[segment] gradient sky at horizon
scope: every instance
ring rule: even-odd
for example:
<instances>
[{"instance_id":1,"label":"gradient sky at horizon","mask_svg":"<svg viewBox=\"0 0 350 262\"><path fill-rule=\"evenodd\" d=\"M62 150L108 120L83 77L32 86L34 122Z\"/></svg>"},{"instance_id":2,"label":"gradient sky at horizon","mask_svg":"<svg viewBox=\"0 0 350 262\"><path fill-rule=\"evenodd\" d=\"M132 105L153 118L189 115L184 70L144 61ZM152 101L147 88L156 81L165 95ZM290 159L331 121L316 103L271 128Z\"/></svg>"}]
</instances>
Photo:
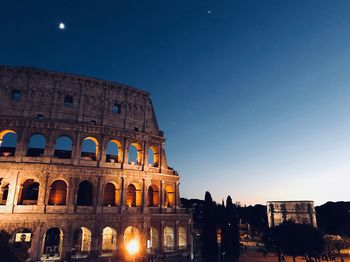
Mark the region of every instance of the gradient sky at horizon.
<instances>
[{"instance_id":1,"label":"gradient sky at horizon","mask_svg":"<svg viewBox=\"0 0 350 262\"><path fill-rule=\"evenodd\" d=\"M151 92L159 124L167 139L166 149L168 162L181 174L181 195L190 198L203 198L207 189L218 202L227 195L244 204L264 203L268 200L290 200L309 199L321 204L327 201L350 200L350 15L350 2L346 0L219 0L189 0L59 1L24 1L15 0L0 2L0 64L29 66L84 75L128 84ZM66 23L66 30L57 29L60 22Z\"/></svg>"}]
</instances>

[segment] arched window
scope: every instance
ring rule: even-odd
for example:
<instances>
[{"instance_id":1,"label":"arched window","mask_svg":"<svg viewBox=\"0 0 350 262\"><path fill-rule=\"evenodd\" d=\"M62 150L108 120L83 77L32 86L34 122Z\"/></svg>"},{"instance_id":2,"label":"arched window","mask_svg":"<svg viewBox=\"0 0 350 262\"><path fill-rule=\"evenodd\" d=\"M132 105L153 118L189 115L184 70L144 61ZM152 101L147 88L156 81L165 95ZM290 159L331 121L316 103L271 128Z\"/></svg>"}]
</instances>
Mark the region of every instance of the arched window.
<instances>
[{"instance_id":1,"label":"arched window","mask_svg":"<svg viewBox=\"0 0 350 262\"><path fill-rule=\"evenodd\" d=\"M178 233L179 245L180 248L185 248L187 245L187 235L186 228L184 226L180 226L178 229Z\"/></svg>"},{"instance_id":2,"label":"arched window","mask_svg":"<svg viewBox=\"0 0 350 262\"><path fill-rule=\"evenodd\" d=\"M14 131L10 130L4 130L0 132L0 156L4 156L6 157L10 156L14 156L16 151L17 135Z\"/></svg>"},{"instance_id":3,"label":"arched window","mask_svg":"<svg viewBox=\"0 0 350 262\"><path fill-rule=\"evenodd\" d=\"M154 227L150 227L150 233L151 245L151 249L153 250L157 250L159 247L159 234L158 230Z\"/></svg>"},{"instance_id":4,"label":"arched window","mask_svg":"<svg viewBox=\"0 0 350 262\"><path fill-rule=\"evenodd\" d=\"M73 106L73 97L70 95L66 95L64 98L64 105L67 106Z\"/></svg>"},{"instance_id":5,"label":"arched window","mask_svg":"<svg viewBox=\"0 0 350 262\"><path fill-rule=\"evenodd\" d=\"M166 186L164 192L164 206L167 207L173 207L175 203L175 194L174 189L170 186Z\"/></svg>"},{"instance_id":6,"label":"arched window","mask_svg":"<svg viewBox=\"0 0 350 262\"><path fill-rule=\"evenodd\" d=\"M77 205L80 206L92 206L93 200L92 202L93 196L93 191L91 183L85 180L86 181L82 181L79 185L77 197Z\"/></svg>"},{"instance_id":7,"label":"arched window","mask_svg":"<svg viewBox=\"0 0 350 262\"><path fill-rule=\"evenodd\" d=\"M148 165L152 167L158 167L159 165L159 151L157 147L155 146L151 146L150 148L149 146L148 153Z\"/></svg>"},{"instance_id":8,"label":"arched window","mask_svg":"<svg viewBox=\"0 0 350 262\"><path fill-rule=\"evenodd\" d=\"M82 252L89 252L91 249L91 232L88 228L84 227L81 227L75 231L73 236L74 248L75 250L78 254Z\"/></svg>"},{"instance_id":9,"label":"arched window","mask_svg":"<svg viewBox=\"0 0 350 262\"><path fill-rule=\"evenodd\" d=\"M116 206L116 188L114 184L112 183L107 183L104 190L103 201L103 205L106 206Z\"/></svg>"},{"instance_id":10,"label":"arched window","mask_svg":"<svg viewBox=\"0 0 350 262\"><path fill-rule=\"evenodd\" d=\"M42 258L46 260L50 258L53 259L60 259L62 250L63 239L63 235L60 229L55 227L56 228L51 228L47 230L45 236L43 253Z\"/></svg>"},{"instance_id":11,"label":"arched window","mask_svg":"<svg viewBox=\"0 0 350 262\"><path fill-rule=\"evenodd\" d=\"M113 251L117 249L117 234L116 230L110 227L106 227L103 229L102 238L102 250L105 251Z\"/></svg>"},{"instance_id":12,"label":"arched window","mask_svg":"<svg viewBox=\"0 0 350 262\"><path fill-rule=\"evenodd\" d=\"M147 206L152 207L157 207L159 204L159 191L157 186L156 185L153 185L149 186L147 194Z\"/></svg>"},{"instance_id":13,"label":"arched window","mask_svg":"<svg viewBox=\"0 0 350 262\"><path fill-rule=\"evenodd\" d=\"M39 134L36 134L31 136L28 143L27 156L32 157L41 157L44 155L45 145L46 143L45 138L43 135Z\"/></svg>"},{"instance_id":14,"label":"arched window","mask_svg":"<svg viewBox=\"0 0 350 262\"><path fill-rule=\"evenodd\" d=\"M141 165L142 161L142 149L140 145L141 144L136 143L132 143L129 147L128 152L128 160L129 164L134 164Z\"/></svg>"},{"instance_id":15,"label":"arched window","mask_svg":"<svg viewBox=\"0 0 350 262\"><path fill-rule=\"evenodd\" d=\"M84 139L82 145L81 157L86 160L91 160L95 161L97 160L98 152L98 142L96 138L90 137L88 137Z\"/></svg>"},{"instance_id":16,"label":"arched window","mask_svg":"<svg viewBox=\"0 0 350 262\"><path fill-rule=\"evenodd\" d=\"M136 189L135 185L131 184L127 187L126 200L126 205L130 207L132 206L136 206Z\"/></svg>"},{"instance_id":17,"label":"arched window","mask_svg":"<svg viewBox=\"0 0 350 262\"><path fill-rule=\"evenodd\" d=\"M34 181L33 179L28 179L23 183L21 192L20 197L19 205L36 205L38 200L39 190L39 183Z\"/></svg>"},{"instance_id":18,"label":"arched window","mask_svg":"<svg viewBox=\"0 0 350 262\"><path fill-rule=\"evenodd\" d=\"M9 188L9 184L7 184L3 186L2 189L2 193L0 205L6 205L8 196Z\"/></svg>"},{"instance_id":19,"label":"arched window","mask_svg":"<svg viewBox=\"0 0 350 262\"><path fill-rule=\"evenodd\" d=\"M106 162L111 162L113 163L122 162L122 147L121 143L117 140L110 140L107 145L107 149Z\"/></svg>"},{"instance_id":20,"label":"arched window","mask_svg":"<svg viewBox=\"0 0 350 262\"><path fill-rule=\"evenodd\" d=\"M67 183L62 180L57 180L53 182L50 187L49 199L48 204L51 205L66 205L67 191Z\"/></svg>"},{"instance_id":21,"label":"arched window","mask_svg":"<svg viewBox=\"0 0 350 262\"><path fill-rule=\"evenodd\" d=\"M14 101L21 101L21 91L19 90L13 90L12 92L11 99Z\"/></svg>"},{"instance_id":22,"label":"arched window","mask_svg":"<svg viewBox=\"0 0 350 262\"><path fill-rule=\"evenodd\" d=\"M73 145L72 140L70 137L66 136L61 136L56 139L56 141L54 153L54 157L64 159L70 159L72 155L72 147L73 149L72 143Z\"/></svg>"},{"instance_id":23,"label":"arched window","mask_svg":"<svg viewBox=\"0 0 350 262\"><path fill-rule=\"evenodd\" d=\"M174 228L172 227L166 226L164 229L164 246L165 248L169 248L169 249L175 245L174 230Z\"/></svg>"},{"instance_id":24,"label":"arched window","mask_svg":"<svg viewBox=\"0 0 350 262\"><path fill-rule=\"evenodd\" d=\"M130 226L126 228L124 232L124 245L126 246L131 242L129 241L136 240L139 244L140 242L140 234L139 230L135 227L134 226Z\"/></svg>"}]
</instances>

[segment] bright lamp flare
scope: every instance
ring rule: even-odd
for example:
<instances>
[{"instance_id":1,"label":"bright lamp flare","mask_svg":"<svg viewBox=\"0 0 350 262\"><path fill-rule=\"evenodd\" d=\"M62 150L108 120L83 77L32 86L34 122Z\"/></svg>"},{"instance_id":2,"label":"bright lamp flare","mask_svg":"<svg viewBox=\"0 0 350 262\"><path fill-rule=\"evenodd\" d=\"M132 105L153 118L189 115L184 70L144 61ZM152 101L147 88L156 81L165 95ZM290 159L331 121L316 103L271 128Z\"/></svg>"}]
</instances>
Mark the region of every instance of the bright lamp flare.
<instances>
[{"instance_id":1,"label":"bright lamp flare","mask_svg":"<svg viewBox=\"0 0 350 262\"><path fill-rule=\"evenodd\" d=\"M129 241L126 247L129 254L132 255L136 255L134 254L138 253L140 247L139 245L139 241L136 239L132 239L134 240Z\"/></svg>"}]
</instances>

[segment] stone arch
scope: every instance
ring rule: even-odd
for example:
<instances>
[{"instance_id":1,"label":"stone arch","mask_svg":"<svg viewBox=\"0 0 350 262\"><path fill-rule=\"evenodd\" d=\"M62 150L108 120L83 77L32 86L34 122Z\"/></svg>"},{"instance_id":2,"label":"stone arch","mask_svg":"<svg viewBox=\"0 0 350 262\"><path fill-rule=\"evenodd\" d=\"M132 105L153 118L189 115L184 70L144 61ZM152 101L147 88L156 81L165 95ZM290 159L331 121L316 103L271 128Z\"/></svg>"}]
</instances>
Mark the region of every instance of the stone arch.
<instances>
[{"instance_id":1,"label":"stone arch","mask_svg":"<svg viewBox=\"0 0 350 262\"><path fill-rule=\"evenodd\" d=\"M11 99L14 101L21 101L22 97L22 93L21 90L17 89L13 89L11 93Z\"/></svg>"},{"instance_id":2,"label":"stone arch","mask_svg":"<svg viewBox=\"0 0 350 262\"><path fill-rule=\"evenodd\" d=\"M147 196L147 206L150 207L155 207L159 206L159 190L157 186L153 184L148 187Z\"/></svg>"},{"instance_id":3,"label":"stone arch","mask_svg":"<svg viewBox=\"0 0 350 262\"><path fill-rule=\"evenodd\" d=\"M115 206L119 205L120 197L120 190L118 190L115 184L111 182L107 182L104 188L103 199L103 206Z\"/></svg>"},{"instance_id":4,"label":"stone arch","mask_svg":"<svg viewBox=\"0 0 350 262\"><path fill-rule=\"evenodd\" d=\"M169 226L165 226L163 234L164 234L164 246L166 249L170 249L175 246L175 241L174 228Z\"/></svg>"},{"instance_id":5,"label":"stone arch","mask_svg":"<svg viewBox=\"0 0 350 262\"><path fill-rule=\"evenodd\" d=\"M0 132L0 156L4 156L6 157L10 156L14 156L16 151L17 139L17 134L15 131L11 130L4 130Z\"/></svg>"},{"instance_id":6,"label":"stone arch","mask_svg":"<svg viewBox=\"0 0 350 262\"><path fill-rule=\"evenodd\" d=\"M77 205L80 206L92 206L93 204L93 187L91 183L89 181L85 180L81 182L78 187L77 198Z\"/></svg>"},{"instance_id":7,"label":"stone arch","mask_svg":"<svg viewBox=\"0 0 350 262\"><path fill-rule=\"evenodd\" d=\"M109 227L105 227L102 232L102 245L101 249L104 251L112 251L117 250L117 231L113 228Z\"/></svg>"},{"instance_id":8,"label":"stone arch","mask_svg":"<svg viewBox=\"0 0 350 262\"><path fill-rule=\"evenodd\" d=\"M148 148L148 165L152 167L159 167L159 147L153 145Z\"/></svg>"},{"instance_id":9,"label":"stone arch","mask_svg":"<svg viewBox=\"0 0 350 262\"><path fill-rule=\"evenodd\" d=\"M134 226L128 226L124 231L123 241L125 246L132 240L137 240L139 243L141 238L140 232L138 228Z\"/></svg>"},{"instance_id":10,"label":"stone arch","mask_svg":"<svg viewBox=\"0 0 350 262\"><path fill-rule=\"evenodd\" d=\"M168 186L165 187L164 192L164 206L167 207L173 207L175 203L175 191L174 191L173 187L168 185Z\"/></svg>"},{"instance_id":11,"label":"stone arch","mask_svg":"<svg viewBox=\"0 0 350 262\"><path fill-rule=\"evenodd\" d=\"M30 157L43 157L44 155L45 148L46 142L46 138L41 134L34 134L28 139L27 153L26 155Z\"/></svg>"},{"instance_id":12,"label":"stone arch","mask_svg":"<svg viewBox=\"0 0 350 262\"><path fill-rule=\"evenodd\" d=\"M51 184L50 189L49 196L48 205L66 205L67 197L67 193L68 187L66 182L62 180L56 180Z\"/></svg>"},{"instance_id":13,"label":"stone arch","mask_svg":"<svg viewBox=\"0 0 350 262\"><path fill-rule=\"evenodd\" d=\"M131 143L128 148L128 163L134 165L134 164L141 165L142 163L142 148L140 144L135 142L133 143Z\"/></svg>"},{"instance_id":14,"label":"stone arch","mask_svg":"<svg viewBox=\"0 0 350 262\"><path fill-rule=\"evenodd\" d=\"M61 258L62 252L63 239L63 235L62 231L58 228L57 227L53 227L48 229L44 235L43 248L42 256L41 259L44 260L55 259L59 260Z\"/></svg>"},{"instance_id":15,"label":"stone arch","mask_svg":"<svg viewBox=\"0 0 350 262\"><path fill-rule=\"evenodd\" d=\"M133 207L137 206L141 206L142 198L142 191L140 185L136 183L132 183L128 185L126 192L126 206Z\"/></svg>"},{"instance_id":16,"label":"stone arch","mask_svg":"<svg viewBox=\"0 0 350 262\"><path fill-rule=\"evenodd\" d=\"M80 253L87 253L91 251L91 245L92 235L90 230L86 227L84 227L82 226L74 231L73 238L73 245L75 252Z\"/></svg>"},{"instance_id":17,"label":"stone arch","mask_svg":"<svg viewBox=\"0 0 350 262\"><path fill-rule=\"evenodd\" d=\"M123 158L123 151L122 144L119 140L115 139L111 139L107 144L106 149L106 162L112 162L121 163Z\"/></svg>"},{"instance_id":18,"label":"stone arch","mask_svg":"<svg viewBox=\"0 0 350 262\"><path fill-rule=\"evenodd\" d=\"M9 189L9 185L11 184L7 183L4 183L6 184L1 185L1 189L0 190L1 190L0 195L1 197L0 201L0 205L6 205L8 197Z\"/></svg>"},{"instance_id":19,"label":"stone arch","mask_svg":"<svg viewBox=\"0 0 350 262\"><path fill-rule=\"evenodd\" d=\"M64 98L64 105L67 106L73 106L73 102L74 102L73 96L69 95L65 95Z\"/></svg>"},{"instance_id":20,"label":"stone arch","mask_svg":"<svg viewBox=\"0 0 350 262\"><path fill-rule=\"evenodd\" d=\"M182 226L179 226L178 229L178 233L179 247L182 247L183 248L187 246L187 232L186 227Z\"/></svg>"},{"instance_id":21,"label":"stone arch","mask_svg":"<svg viewBox=\"0 0 350 262\"><path fill-rule=\"evenodd\" d=\"M81 156L83 159L96 161L98 159L99 149L99 144L97 139L93 137L87 137L83 139L82 143L81 152Z\"/></svg>"},{"instance_id":22,"label":"stone arch","mask_svg":"<svg viewBox=\"0 0 350 262\"><path fill-rule=\"evenodd\" d=\"M69 159L72 157L73 143L71 137L65 135L57 137L55 144L54 153L54 157L64 159Z\"/></svg>"},{"instance_id":23,"label":"stone arch","mask_svg":"<svg viewBox=\"0 0 350 262\"><path fill-rule=\"evenodd\" d=\"M28 179L24 181L24 182L21 186L21 190L19 200L19 205L37 205L39 193L39 190L40 184L33 179Z\"/></svg>"},{"instance_id":24,"label":"stone arch","mask_svg":"<svg viewBox=\"0 0 350 262\"><path fill-rule=\"evenodd\" d=\"M159 249L159 232L157 228L151 226L150 228L150 232L151 248L152 250L156 250Z\"/></svg>"}]
</instances>

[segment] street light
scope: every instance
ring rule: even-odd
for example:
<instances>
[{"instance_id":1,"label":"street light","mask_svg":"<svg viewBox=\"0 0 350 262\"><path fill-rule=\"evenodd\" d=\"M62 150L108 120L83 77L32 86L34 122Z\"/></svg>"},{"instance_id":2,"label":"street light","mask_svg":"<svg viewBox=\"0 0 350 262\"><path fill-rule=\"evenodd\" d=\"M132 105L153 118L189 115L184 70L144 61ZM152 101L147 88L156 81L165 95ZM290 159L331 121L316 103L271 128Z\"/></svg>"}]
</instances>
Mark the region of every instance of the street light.
<instances>
[{"instance_id":1,"label":"street light","mask_svg":"<svg viewBox=\"0 0 350 262\"><path fill-rule=\"evenodd\" d=\"M133 239L131 240L127 243L126 248L129 254L133 257L133 261L135 261L135 256L139 251L140 247L138 239Z\"/></svg>"}]
</instances>

